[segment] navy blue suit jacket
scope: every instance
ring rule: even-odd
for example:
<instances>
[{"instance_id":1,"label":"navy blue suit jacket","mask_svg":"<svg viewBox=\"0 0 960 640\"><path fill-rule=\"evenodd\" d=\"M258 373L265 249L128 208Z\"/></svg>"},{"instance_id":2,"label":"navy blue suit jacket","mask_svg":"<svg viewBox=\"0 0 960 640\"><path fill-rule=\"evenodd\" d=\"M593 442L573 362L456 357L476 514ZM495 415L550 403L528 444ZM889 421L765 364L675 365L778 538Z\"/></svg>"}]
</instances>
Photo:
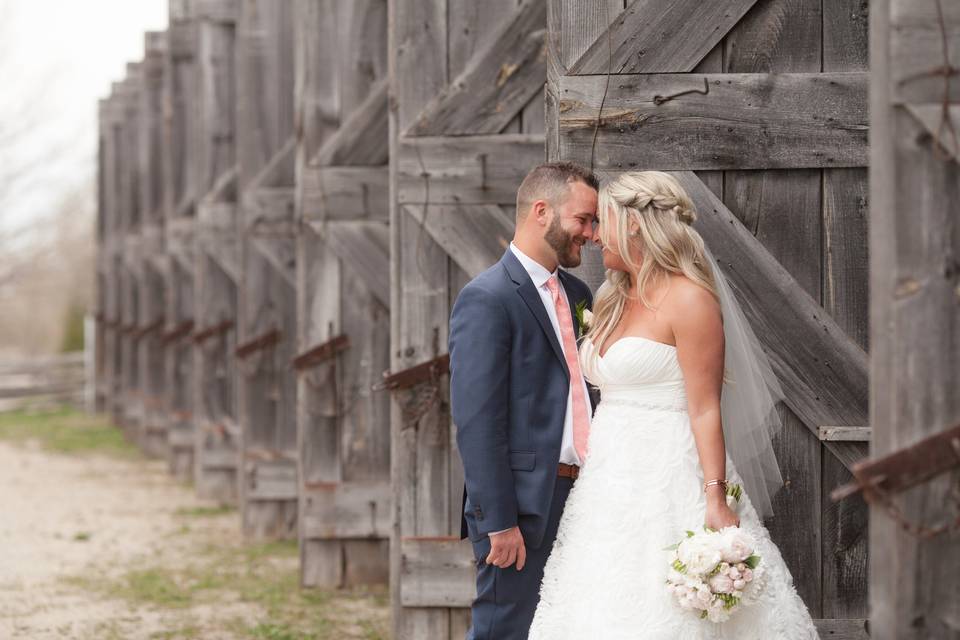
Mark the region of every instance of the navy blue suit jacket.
<instances>
[{"instance_id":1,"label":"navy blue suit jacket","mask_svg":"<svg viewBox=\"0 0 960 640\"><path fill-rule=\"evenodd\" d=\"M475 278L460 292L452 312L449 337L451 410L457 429L457 442L465 473L464 514L461 533L476 543L491 533L518 525L527 545L538 549L543 539L557 474L570 380L563 353L537 289L516 256L508 249L498 263ZM558 276L573 310L582 302L592 306L592 292L584 282L561 270ZM579 324L574 312L574 327L579 337Z\"/></svg>"}]
</instances>

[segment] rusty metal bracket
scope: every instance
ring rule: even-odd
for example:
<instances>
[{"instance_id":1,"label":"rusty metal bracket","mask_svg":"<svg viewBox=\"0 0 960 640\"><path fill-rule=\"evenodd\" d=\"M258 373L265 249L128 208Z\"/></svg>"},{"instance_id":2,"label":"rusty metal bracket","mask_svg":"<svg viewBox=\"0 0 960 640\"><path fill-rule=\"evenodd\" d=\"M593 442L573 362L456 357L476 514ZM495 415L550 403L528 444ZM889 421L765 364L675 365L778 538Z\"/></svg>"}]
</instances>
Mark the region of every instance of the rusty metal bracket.
<instances>
[{"instance_id":1,"label":"rusty metal bracket","mask_svg":"<svg viewBox=\"0 0 960 640\"><path fill-rule=\"evenodd\" d=\"M280 343L283 339L281 330L273 328L236 347L234 353L237 358L242 360L257 352L268 348Z\"/></svg>"},{"instance_id":2,"label":"rusty metal bracket","mask_svg":"<svg viewBox=\"0 0 960 640\"><path fill-rule=\"evenodd\" d=\"M164 324L165 320L161 317L151 324L138 328L136 332L132 335L135 341L139 341L141 340L150 334L160 330Z\"/></svg>"},{"instance_id":3,"label":"rusty metal bracket","mask_svg":"<svg viewBox=\"0 0 960 640\"><path fill-rule=\"evenodd\" d=\"M194 321L190 319L181 322L174 327L169 331L165 333L161 336L161 342L166 345L178 340L188 335L192 332L194 325Z\"/></svg>"},{"instance_id":4,"label":"rusty metal bracket","mask_svg":"<svg viewBox=\"0 0 960 640\"><path fill-rule=\"evenodd\" d=\"M385 390L394 391L409 388L433 380L449 372L449 353L426 362L396 373L385 372L383 381L372 386L372 391L380 391Z\"/></svg>"},{"instance_id":5,"label":"rusty metal bracket","mask_svg":"<svg viewBox=\"0 0 960 640\"><path fill-rule=\"evenodd\" d=\"M230 320L225 320L219 323L200 330L193 335L192 339L195 344L199 345L205 342L211 338L219 336L224 334L231 330L234 326L234 322Z\"/></svg>"},{"instance_id":6,"label":"rusty metal bracket","mask_svg":"<svg viewBox=\"0 0 960 640\"><path fill-rule=\"evenodd\" d=\"M294 357L291 362L291 368L297 371L302 371L318 365L331 358L350 347L350 341L347 335L343 334L335 337Z\"/></svg>"},{"instance_id":7,"label":"rusty metal bracket","mask_svg":"<svg viewBox=\"0 0 960 640\"><path fill-rule=\"evenodd\" d=\"M960 513L954 522L933 527L909 522L892 500L893 495L929 481L960 466L960 424L922 440L912 445L877 459L861 461L853 466L852 471L855 481L831 491L831 498L835 503L863 491L866 501L884 506L889 515L906 530L920 537L931 538L944 532L953 527L960 527Z\"/></svg>"}]
</instances>

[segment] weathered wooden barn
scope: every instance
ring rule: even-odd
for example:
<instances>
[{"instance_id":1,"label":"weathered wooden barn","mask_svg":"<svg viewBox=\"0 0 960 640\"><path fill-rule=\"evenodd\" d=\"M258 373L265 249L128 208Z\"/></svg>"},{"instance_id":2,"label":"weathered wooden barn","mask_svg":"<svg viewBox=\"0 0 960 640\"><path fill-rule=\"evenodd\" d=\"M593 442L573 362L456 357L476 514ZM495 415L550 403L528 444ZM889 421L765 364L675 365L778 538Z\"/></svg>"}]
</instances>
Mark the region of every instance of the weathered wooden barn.
<instances>
[{"instance_id":1,"label":"weathered wooden barn","mask_svg":"<svg viewBox=\"0 0 960 640\"><path fill-rule=\"evenodd\" d=\"M868 574L888 581L873 606L895 599L892 578L868 560L868 522L889 513L856 495L836 503L829 494L857 477L873 436L885 454L960 421L960 405L947 390L960 362L960 313L925 295L913 302L923 322L888 310L935 279L946 299L956 287L957 225L938 210L937 195L957 190L957 157L950 48L960 46L960 14L932 0L915 14L900 0L529 0L182 0L172 3L168 32L147 35L144 58L100 105L98 365L100 405L150 453L169 458L172 471L194 481L200 494L240 505L242 530L248 535L299 538L303 586L331 587L389 581L396 639L463 638L473 595L474 560L468 544L459 540L463 477L449 412L447 342L449 311L463 284L499 259L513 234L515 191L527 170L544 159L574 160L609 178L622 170L674 171L698 205L698 227L736 292L784 387L784 429L774 444L785 482L768 525L824 638L866 639ZM886 155L897 160L868 182L869 131L868 88L872 86ZM893 555L892 538L917 559L932 551L956 559L956 545L916 542L885 528L872 546ZM917 597L885 606L922 609L943 637L957 637L955 610ZM932 326L948 345L916 362L906 349L921 348L920 326ZM922 193L923 235L892 213L912 207L910 188ZM591 251L577 273L596 288L604 278L599 256ZM938 256L926 262L898 252L897 237ZM920 392L917 372L929 359L934 392ZM867 216L870 193L883 193L884 214ZM912 419L926 421L910 438L890 435ZM877 394L900 399L892 410ZM959 588L938 572L941 588ZM868 300L871 259L874 297Z\"/></svg>"}]
</instances>

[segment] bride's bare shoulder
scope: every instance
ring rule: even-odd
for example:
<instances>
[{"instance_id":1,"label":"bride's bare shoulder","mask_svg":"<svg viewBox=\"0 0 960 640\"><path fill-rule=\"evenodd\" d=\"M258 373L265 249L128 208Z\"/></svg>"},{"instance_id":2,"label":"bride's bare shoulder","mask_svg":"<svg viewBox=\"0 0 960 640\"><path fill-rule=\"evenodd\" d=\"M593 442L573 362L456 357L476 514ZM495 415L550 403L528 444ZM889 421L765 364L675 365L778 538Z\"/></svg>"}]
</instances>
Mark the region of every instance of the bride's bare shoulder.
<instances>
[{"instance_id":1,"label":"bride's bare shoulder","mask_svg":"<svg viewBox=\"0 0 960 640\"><path fill-rule=\"evenodd\" d=\"M720 314L720 306L716 297L711 291L682 275L672 275L669 290L664 300L663 307L671 316L690 319L707 317Z\"/></svg>"}]
</instances>

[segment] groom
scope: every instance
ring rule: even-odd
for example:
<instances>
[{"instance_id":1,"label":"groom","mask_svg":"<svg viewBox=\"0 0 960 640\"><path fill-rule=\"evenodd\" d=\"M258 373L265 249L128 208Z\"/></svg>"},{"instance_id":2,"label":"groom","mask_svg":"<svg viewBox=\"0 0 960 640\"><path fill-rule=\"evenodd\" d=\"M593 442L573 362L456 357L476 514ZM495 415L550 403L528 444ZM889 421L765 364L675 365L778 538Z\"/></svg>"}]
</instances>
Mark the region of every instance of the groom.
<instances>
[{"instance_id":1,"label":"groom","mask_svg":"<svg viewBox=\"0 0 960 640\"><path fill-rule=\"evenodd\" d=\"M465 487L462 535L471 539L478 567L477 588L468 640L525 640L539 599L540 584L565 503L585 453L592 405L576 356L582 310L593 304L589 286L557 267L577 267L581 261L581 248L593 238L599 182L590 171L570 163L547 163L534 168L521 183L518 194L515 238L499 262L473 280L461 291L452 312L449 338L452 412L465 473Z\"/></svg>"}]
</instances>

